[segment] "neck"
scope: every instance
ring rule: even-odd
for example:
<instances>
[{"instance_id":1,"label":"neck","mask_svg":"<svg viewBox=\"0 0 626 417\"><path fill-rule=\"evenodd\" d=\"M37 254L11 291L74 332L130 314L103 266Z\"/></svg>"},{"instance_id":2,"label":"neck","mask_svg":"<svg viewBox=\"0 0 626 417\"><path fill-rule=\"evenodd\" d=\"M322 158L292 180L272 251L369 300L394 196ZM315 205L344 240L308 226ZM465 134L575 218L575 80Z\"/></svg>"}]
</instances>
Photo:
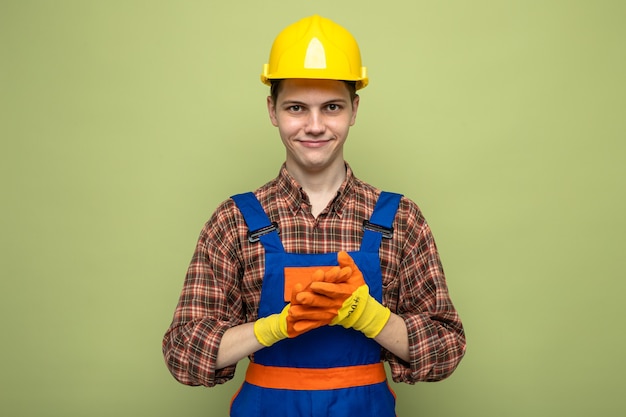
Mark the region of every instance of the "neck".
<instances>
[{"instance_id":1,"label":"neck","mask_svg":"<svg viewBox=\"0 0 626 417\"><path fill-rule=\"evenodd\" d=\"M328 204L336 195L338 189L340 188L346 177L346 168L343 159L340 164L318 171L303 171L292 167L287 161L287 169L290 174L298 183L308 195L312 208L312 212L315 217L325 209Z\"/></svg>"}]
</instances>

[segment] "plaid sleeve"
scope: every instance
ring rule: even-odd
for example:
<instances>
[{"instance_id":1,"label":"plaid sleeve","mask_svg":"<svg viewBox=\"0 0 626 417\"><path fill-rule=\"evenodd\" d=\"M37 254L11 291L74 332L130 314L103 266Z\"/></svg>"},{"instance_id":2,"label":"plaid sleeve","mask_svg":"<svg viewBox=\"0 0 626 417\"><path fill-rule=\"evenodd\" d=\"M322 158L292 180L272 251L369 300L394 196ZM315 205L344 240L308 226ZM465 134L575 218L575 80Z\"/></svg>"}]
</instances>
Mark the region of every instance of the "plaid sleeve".
<instances>
[{"instance_id":1,"label":"plaid sleeve","mask_svg":"<svg viewBox=\"0 0 626 417\"><path fill-rule=\"evenodd\" d=\"M217 210L202 230L186 275L182 291L175 311L173 320L164 337L162 347L167 366L174 377L182 384L212 386L226 382L234 377L235 365L219 370L215 369L218 350L223 334L227 329L244 321L241 295L239 289L239 278L241 274L241 266L236 254L237 241L236 222L232 204L226 202Z\"/></svg>"},{"instance_id":2,"label":"plaid sleeve","mask_svg":"<svg viewBox=\"0 0 626 417\"><path fill-rule=\"evenodd\" d=\"M439 381L451 375L465 354L466 341L463 326L450 298L442 265L431 230L417 207L411 203L412 208L404 220L405 240L402 259L398 273L399 278L396 313L404 319L408 330L410 359L410 363L405 363L389 353L385 354L392 372L392 379L396 382L414 383L420 381Z\"/></svg>"}]
</instances>

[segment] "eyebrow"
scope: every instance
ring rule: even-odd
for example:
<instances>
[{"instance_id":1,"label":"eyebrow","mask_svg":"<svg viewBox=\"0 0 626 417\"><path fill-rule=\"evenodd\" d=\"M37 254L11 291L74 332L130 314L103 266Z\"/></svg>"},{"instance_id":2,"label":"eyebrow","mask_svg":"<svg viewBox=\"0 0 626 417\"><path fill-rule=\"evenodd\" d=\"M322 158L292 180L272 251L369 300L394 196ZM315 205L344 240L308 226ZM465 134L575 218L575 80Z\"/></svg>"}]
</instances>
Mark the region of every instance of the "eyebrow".
<instances>
[{"instance_id":1,"label":"eyebrow","mask_svg":"<svg viewBox=\"0 0 626 417\"><path fill-rule=\"evenodd\" d=\"M322 106L334 103L340 103L347 104L348 102L349 101L343 98L334 98L321 103ZM281 105L308 105L306 102L297 100L293 99L295 100L286 100L281 103Z\"/></svg>"}]
</instances>

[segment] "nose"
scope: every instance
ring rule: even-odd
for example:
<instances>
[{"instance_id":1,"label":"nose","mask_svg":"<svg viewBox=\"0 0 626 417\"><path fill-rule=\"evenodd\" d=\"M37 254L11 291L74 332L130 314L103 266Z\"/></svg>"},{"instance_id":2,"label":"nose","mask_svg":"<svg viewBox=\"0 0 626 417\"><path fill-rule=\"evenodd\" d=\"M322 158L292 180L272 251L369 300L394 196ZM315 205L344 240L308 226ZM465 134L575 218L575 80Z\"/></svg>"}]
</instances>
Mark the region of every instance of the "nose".
<instances>
[{"instance_id":1,"label":"nose","mask_svg":"<svg viewBox=\"0 0 626 417\"><path fill-rule=\"evenodd\" d=\"M312 110L309 114L305 128L305 133L313 135L319 135L325 132L325 127L324 118L320 111Z\"/></svg>"}]
</instances>

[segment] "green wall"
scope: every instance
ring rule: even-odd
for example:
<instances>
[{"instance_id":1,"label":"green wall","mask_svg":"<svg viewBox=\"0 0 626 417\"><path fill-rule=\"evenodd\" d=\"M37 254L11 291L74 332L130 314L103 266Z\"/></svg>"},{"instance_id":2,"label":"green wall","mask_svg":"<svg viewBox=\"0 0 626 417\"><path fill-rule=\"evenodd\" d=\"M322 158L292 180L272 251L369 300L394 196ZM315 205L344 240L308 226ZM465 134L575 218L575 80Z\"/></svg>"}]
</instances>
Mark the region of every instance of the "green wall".
<instances>
[{"instance_id":1,"label":"green wall","mask_svg":"<svg viewBox=\"0 0 626 417\"><path fill-rule=\"evenodd\" d=\"M218 203L233 193L252 189L274 177L284 156L277 134L267 118L264 101L268 91L258 80L273 38L283 26L316 12L344 24L358 38L372 84L362 91L359 117L348 142L347 157L359 177L388 190L403 192L421 205L437 238L454 301L464 319L468 337L468 354L451 379L436 384L396 385L399 416L622 416L626 409L623 377L626 370L625 282L626 188L626 3L620 0L336 1L68 1L0 0L1 275L0 416L224 416L245 366L240 366L235 382L211 389L185 387L173 381L160 353L161 338L170 321L198 233Z\"/></svg>"}]
</instances>

